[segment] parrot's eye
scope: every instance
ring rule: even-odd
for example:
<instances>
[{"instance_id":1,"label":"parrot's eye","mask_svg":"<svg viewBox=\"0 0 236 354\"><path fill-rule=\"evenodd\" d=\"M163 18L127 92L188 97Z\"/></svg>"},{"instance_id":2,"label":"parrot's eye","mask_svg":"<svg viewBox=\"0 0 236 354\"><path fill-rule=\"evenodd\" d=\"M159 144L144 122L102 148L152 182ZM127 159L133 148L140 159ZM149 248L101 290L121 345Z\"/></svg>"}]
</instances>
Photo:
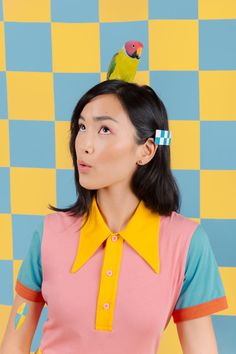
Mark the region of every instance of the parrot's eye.
<instances>
[{"instance_id":1,"label":"parrot's eye","mask_svg":"<svg viewBox=\"0 0 236 354\"><path fill-rule=\"evenodd\" d=\"M133 47L135 47L134 43L132 46Z\"/></svg>"}]
</instances>

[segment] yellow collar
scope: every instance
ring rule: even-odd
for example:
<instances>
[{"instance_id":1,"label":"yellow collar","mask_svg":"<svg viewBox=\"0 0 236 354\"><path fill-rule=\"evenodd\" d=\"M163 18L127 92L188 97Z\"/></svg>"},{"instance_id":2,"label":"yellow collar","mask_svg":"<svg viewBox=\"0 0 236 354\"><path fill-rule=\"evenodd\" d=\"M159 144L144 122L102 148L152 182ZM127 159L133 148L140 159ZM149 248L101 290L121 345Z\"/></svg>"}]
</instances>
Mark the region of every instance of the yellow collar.
<instances>
[{"instance_id":1,"label":"yellow collar","mask_svg":"<svg viewBox=\"0 0 236 354\"><path fill-rule=\"evenodd\" d=\"M119 234L152 268L157 274L160 268L159 253L159 242L160 216L158 213L154 213L144 205L144 203L141 199L134 213L125 228L121 232L114 233L110 230L105 222L103 217L97 204L96 198L94 195L92 202L91 211L87 222L83 227L80 232L79 244L76 257L73 265L71 271L73 273L79 270L92 256L103 242L112 234Z\"/></svg>"}]
</instances>

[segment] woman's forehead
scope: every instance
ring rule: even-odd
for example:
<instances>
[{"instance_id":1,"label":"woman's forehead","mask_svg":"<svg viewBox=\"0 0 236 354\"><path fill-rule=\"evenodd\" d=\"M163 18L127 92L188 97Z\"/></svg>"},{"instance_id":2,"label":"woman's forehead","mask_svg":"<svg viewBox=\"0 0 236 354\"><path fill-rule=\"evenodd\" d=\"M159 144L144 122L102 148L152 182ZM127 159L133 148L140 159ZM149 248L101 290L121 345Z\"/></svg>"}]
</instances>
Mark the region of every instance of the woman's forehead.
<instances>
[{"instance_id":1,"label":"woman's forehead","mask_svg":"<svg viewBox=\"0 0 236 354\"><path fill-rule=\"evenodd\" d=\"M97 96L87 103L81 112L81 116L83 116L86 120L86 118L90 119L90 117L103 116L110 116L114 118L117 118L118 121L125 120L128 118L126 111L125 111L116 95L112 94L103 94L105 95L101 95Z\"/></svg>"}]
</instances>

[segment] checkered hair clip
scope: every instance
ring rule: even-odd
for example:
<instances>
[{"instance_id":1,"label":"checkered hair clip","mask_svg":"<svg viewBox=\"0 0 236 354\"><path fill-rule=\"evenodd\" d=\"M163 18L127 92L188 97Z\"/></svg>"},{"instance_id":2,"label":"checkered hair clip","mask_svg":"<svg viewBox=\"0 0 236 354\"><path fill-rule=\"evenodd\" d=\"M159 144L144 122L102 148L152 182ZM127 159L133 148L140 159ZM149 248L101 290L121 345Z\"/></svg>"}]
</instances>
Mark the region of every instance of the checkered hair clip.
<instances>
[{"instance_id":1,"label":"checkered hair clip","mask_svg":"<svg viewBox=\"0 0 236 354\"><path fill-rule=\"evenodd\" d=\"M170 145L171 139L171 132L167 130L158 130L157 128L155 135L155 144L160 145Z\"/></svg>"}]
</instances>

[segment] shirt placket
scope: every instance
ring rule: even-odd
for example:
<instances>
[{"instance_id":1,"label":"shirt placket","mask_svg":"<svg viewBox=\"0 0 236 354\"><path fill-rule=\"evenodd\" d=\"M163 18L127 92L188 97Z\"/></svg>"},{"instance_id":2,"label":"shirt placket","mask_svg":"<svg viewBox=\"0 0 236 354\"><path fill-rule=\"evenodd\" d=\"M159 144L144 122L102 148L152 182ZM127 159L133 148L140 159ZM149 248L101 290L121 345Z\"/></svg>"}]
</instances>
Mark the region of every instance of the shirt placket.
<instances>
[{"instance_id":1,"label":"shirt placket","mask_svg":"<svg viewBox=\"0 0 236 354\"><path fill-rule=\"evenodd\" d=\"M112 234L107 238L104 252L102 269L101 271L100 282L97 301L96 316L96 329L99 330L112 331L112 326L117 292L119 273L122 255L123 248L123 244L124 240L118 233Z\"/></svg>"}]
</instances>

